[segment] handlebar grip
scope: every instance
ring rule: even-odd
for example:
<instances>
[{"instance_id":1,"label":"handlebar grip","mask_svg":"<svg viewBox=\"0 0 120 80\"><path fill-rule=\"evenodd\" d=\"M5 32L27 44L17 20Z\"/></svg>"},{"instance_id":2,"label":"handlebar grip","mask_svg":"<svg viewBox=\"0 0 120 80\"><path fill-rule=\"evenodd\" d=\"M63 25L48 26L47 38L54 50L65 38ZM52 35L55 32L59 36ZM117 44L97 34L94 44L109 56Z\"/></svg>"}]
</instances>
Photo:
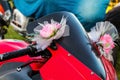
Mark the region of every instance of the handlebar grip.
<instances>
[{"instance_id":1,"label":"handlebar grip","mask_svg":"<svg viewBox=\"0 0 120 80\"><path fill-rule=\"evenodd\" d=\"M27 54L35 54L36 50L37 49L31 46L30 46L24 49L17 50L12 52L8 52L3 54L0 54L0 61L8 60L14 58L15 58L26 55Z\"/></svg>"}]
</instances>

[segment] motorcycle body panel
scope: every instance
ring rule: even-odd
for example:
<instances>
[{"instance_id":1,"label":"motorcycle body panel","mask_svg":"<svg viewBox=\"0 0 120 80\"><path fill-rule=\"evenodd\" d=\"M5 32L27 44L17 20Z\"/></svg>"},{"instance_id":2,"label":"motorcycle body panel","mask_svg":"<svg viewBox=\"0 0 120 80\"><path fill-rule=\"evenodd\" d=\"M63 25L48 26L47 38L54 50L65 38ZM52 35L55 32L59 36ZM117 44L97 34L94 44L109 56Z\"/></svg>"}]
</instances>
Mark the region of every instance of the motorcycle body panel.
<instances>
[{"instance_id":1,"label":"motorcycle body panel","mask_svg":"<svg viewBox=\"0 0 120 80\"><path fill-rule=\"evenodd\" d=\"M58 43L65 49L72 54L79 60L87 66L96 73L100 76L102 76L102 78L105 78L105 73L104 68L100 60L92 50L92 46L90 44L89 39L86 33L86 32L83 27L79 21L72 13L66 12L63 11L63 12L54 13L46 16L39 19L35 22L33 20L33 23L29 23L28 26L27 31L29 32L27 33L32 33L32 31L34 28L34 26L38 26L38 23L43 23L43 21L48 21L49 23L51 19L56 20L54 21L60 22L60 20L61 20L63 16L67 18L67 23L69 27L70 31L70 36L65 37L60 40L58 40ZM91 64L92 61L95 64ZM98 66L95 66L96 65Z\"/></svg>"},{"instance_id":2,"label":"motorcycle body panel","mask_svg":"<svg viewBox=\"0 0 120 80\"><path fill-rule=\"evenodd\" d=\"M91 70L104 80L109 80L107 75L108 73L106 72L106 68L103 66L107 65L112 66L108 68L108 70L111 69L111 74L116 75L114 71L114 69L110 62L106 59L103 60L105 60L110 64L103 64L103 63L100 57L96 55L99 53L95 53L98 51L94 51L94 47L91 44L89 40L89 38L87 34L86 33L86 32L83 27L78 20L74 15L68 12L64 12L64 11L62 12L57 12L46 16L39 19L28 24L28 25L27 29L28 33L32 33L34 28L34 26L38 26L38 23L43 23L43 21L50 21L52 19L58 22L60 22L60 21L63 16L66 17L67 17L67 23L70 29L70 36L68 36L59 40L58 41L59 44L67 51L71 54L78 60L81 62ZM49 75L50 75L49 72L52 74L51 70L53 70L57 67L53 67L56 65L60 65L56 63L58 62L55 63L57 64L52 65L51 66L52 62L51 60L51 64L49 64L49 60L42 68L44 68L45 65L48 64L45 69L43 69L42 69L44 73L44 70L46 70L46 73L44 74ZM55 54L60 54L64 53L60 50L60 51ZM58 70L63 71L60 67L55 70L55 71ZM57 76L59 75L59 76L58 80L61 76L62 75L58 73ZM71 73L66 71L66 74L70 74ZM56 60L58 58L54 58L55 60L52 61L58 61ZM52 67L47 69L46 69L47 67L47 66ZM60 55L63 57L64 57L64 55ZM115 78L116 78L116 76L112 76ZM47 78L43 75L45 78L45 79ZM50 52L53 53L55 52ZM52 57L54 57L53 55ZM63 62L65 62L64 60ZM69 65L71 65L70 63ZM61 66L63 66L62 64ZM51 76L47 76L49 77ZM69 60L68 61L69 63ZM51 78L52 80L52 77Z\"/></svg>"},{"instance_id":3,"label":"motorcycle body panel","mask_svg":"<svg viewBox=\"0 0 120 80\"><path fill-rule=\"evenodd\" d=\"M40 69L41 75L43 79L44 80L101 80L101 78L89 68L80 61L74 57L71 53L68 52L60 46L58 44L58 48L60 48L56 51L52 51L54 54L54 56Z\"/></svg>"},{"instance_id":4,"label":"motorcycle body panel","mask_svg":"<svg viewBox=\"0 0 120 80\"><path fill-rule=\"evenodd\" d=\"M38 67L37 71L38 69L43 79L44 80L103 80L117 80L116 77L115 71L113 67L109 61L103 57L97 56L97 51L94 51L93 47L90 42L85 30L84 29L77 18L71 13L67 12L61 12L53 14L40 18L36 23L32 22L35 24L28 24L32 26L38 25L38 22L42 23L44 21L49 21L52 19L58 22L60 22L60 21L63 16L66 17L67 17L67 23L69 27L70 31L70 35L66 37L63 37L55 42L57 42L57 50L54 50L50 48L47 49L51 52L52 56L42 67ZM28 45L27 43L23 42L19 43L19 42L12 41L14 42L8 41L9 42L2 40L1 39L0 46L0 53L16 50L27 47ZM6 62L25 62L30 59L32 59L28 56L24 56L20 57L9 60L0 63L2 64ZM39 65L34 64L32 68L32 69ZM112 78L109 77L112 75Z\"/></svg>"},{"instance_id":5,"label":"motorcycle body panel","mask_svg":"<svg viewBox=\"0 0 120 80\"><path fill-rule=\"evenodd\" d=\"M6 39L2 40L0 40L0 53L4 53L12 51L17 50L24 48L26 48L28 45L29 44L25 42L20 40ZM32 59L27 55L24 56L12 59L6 61L0 62L0 64L4 64L6 62L25 62L30 59Z\"/></svg>"},{"instance_id":6,"label":"motorcycle body panel","mask_svg":"<svg viewBox=\"0 0 120 80\"><path fill-rule=\"evenodd\" d=\"M65 80L90 80L88 79L95 80L101 80L101 78L89 68L80 61L73 56L72 54L67 51L62 47L58 43L57 47L58 45L58 50L55 51L51 49L49 49L53 56L49 61L45 64L44 65L40 70L40 71L42 78L42 79L47 80L62 80L60 79ZM23 48L27 46L28 44L23 41L19 41L5 40L0 40L0 53L7 52ZM11 62L13 63L17 62L17 63L21 62L25 62L31 58L27 56L23 56L23 57L16 58L3 62L1 62L1 66L2 66ZM113 65L110 65L111 63L104 58L101 59L104 59L104 65L106 69L105 70L113 72L112 74L107 74L106 79L104 80L109 80L110 78L108 77L117 76L113 74L115 74L115 73L111 67ZM10 77L10 76L6 76L6 80L7 80L8 77ZM6 51L6 47L7 49L9 51ZM21 74L17 75L18 76ZM3 80L5 79L4 77ZM11 75L10 73L9 75ZM2 80L2 78L0 79ZM20 77L19 79L21 79ZM15 47L16 46L18 47ZM6 62L8 63L5 63ZM108 67L109 66L109 69ZM12 77L13 79L13 76Z\"/></svg>"},{"instance_id":7,"label":"motorcycle body panel","mask_svg":"<svg viewBox=\"0 0 120 80\"><path fill-rule=\"evenodd\" d=\"M96 80L100 80L102 79L91 70L81 62L78 60L68 52L61 47L59 46L57 51L52 50L50 49L51 53L52 51L53 56L40 70L41 75L44 80L51 80L49 79L58 80L63 79L63 80L68 80L66 79L72 80L76 80L80 79L87 80L91 78L91 79ZM0 40L0 53L7 52L20 49L26 47L27 47L28 44L23 41L8 40L8 39L6 40ZM5 64L14 63L25 62L31 58L27 56L23 56L21 57L20 57L8 60L0 63L2 68ZM16 77L12 75L18 73L16 72L18 71L14 72L16 68L12 67L14 68L12 73L4 75L5 77L2 76L0 79L0 80L4 79L8 80L9 79L11 80L15 78ZM9 67L8 69L8 73L10 71ZM17 77L20 79L22 78ZM58 77L62 76L61 77L61 78ZM7 47L7 51L6 49ZM53 71L52 69L53 67ZM46 71L47 69L47 73ZM55 75L56 73L56 77ZM17 74L16 76L18 76ZM64 79L62 78L64 77ZM22 77L22 74L21 75Z\"/></svg>"},{"instance_id":8,"label":"motorcycle body panel","mask_svg":"<svg viewBox=\"0 0 120 80\"><path fill-rule=\"evenodd\" d=\"M113 66L113 64L110 64L112 63L103 56L102 56L100 57L105 69L106 75L106 80L118 80L117 77L116 71L115 70Z\"/></svg>"}]
</instances>

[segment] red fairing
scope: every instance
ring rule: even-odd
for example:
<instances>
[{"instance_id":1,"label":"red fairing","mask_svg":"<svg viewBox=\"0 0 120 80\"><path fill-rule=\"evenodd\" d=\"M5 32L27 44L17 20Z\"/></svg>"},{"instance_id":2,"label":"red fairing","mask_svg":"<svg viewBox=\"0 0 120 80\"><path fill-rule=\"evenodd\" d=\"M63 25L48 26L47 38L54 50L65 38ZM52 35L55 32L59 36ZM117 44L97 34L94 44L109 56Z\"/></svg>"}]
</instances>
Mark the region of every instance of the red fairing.
<instances>
[{"instance_id":1,"label":"red fairing","mask_svg":"<svg viewBox=\"0 0 120 80\"><path fill-rule=\"evenodd\" d=\"M0 40L0 53L8 52L11 51L21 49L27 47L29 45L27 43L21 40L17 40L9 39L3 39L5 40Z\"/></svg>"},{"instance_id":2,"label":"red fairing","mask_svg":"<svg viewBox=\"0 0 120 80\"><path fill-rule=\"evenodd\" d=\"M9 39L3 39L5 40L0 40L0 54L13 51L16 50L22 49L27 47L29 44L21 40ZM4 61L0 62L0 66L1 65L7 62L7 63L10 62L27 62L31 60L33 60L33 58L28 56L29 55L27 55L19 57ZM29 66L31 66L33 70L39 70L43 64L44 63L33 63Z\"/></svg>"},{"instance_id":3,"label":"red fairing","mask_svg":"<svg viewBox=\"0 0 120 80\"><path fill-rule=\"evenodd\" d=\"M0 5L0 11L3 15L4 14L4 10L1 4Z\"/></svg>"},{"instance_id":4,"label":"red fairing","mask_svg":"<svg viewBox=\"0 0 120 80\"><path fill-rule=\"evenodd\" d=\"M29 45L25 42L20 40L6 39L4 40L0 40L0 54L3 53L4 53L16 50L24 48L25 48ZM31 58L27 55L25 56L24 56L12 59L6 61L0 62L0 64L7 62L25 62Z\"/></svg>"},{"instance_id":5,"label":"red fairing","mask_svg":"<svg viewBox=\"0 0 120 80\"><path fill-rule=\"evenodd\" d=\"M58 50L55 51L50 49L51 52L53 56L52 57L40 70L43 80L102 80L101 78L85 65L81 62L78 60L68 52L59 45L58 46ZM108 60L103 56L100 57L100 58L104 66L104 67L106 74L106 79L104 80L117 80L117 75L115 70L111 62Z\"/></svg>"},{"instance_id":6,"label":"red fairing","mask_svg":"<svg viewBox=\"0 0 120 80\"><path fill-rule=\"evenodd\" d=\"M51 50L50 50L53 55L51 59L46 62L46 63L40 70L40 72L42 76L43 80L102 80L101 78L86 66L81 62L78 60L68 52L59 45L58 48L59 49L55 51Z\"/></svg>"},{"instance_id":7,"label":"red fairing","mask_svg":"<svg viewBox=\"0 0 120 80\"><path fill-rule=\"evenodd\" d=\"M43 79L44 80L103 80L100 77L89 68L80 61L78 60L72 55L59 45L57 43L58 48L57 50L53 50L49 49L52 54L52 56L41 68L41 64L37 63L39 64L32 64L31 66L33 70L40 70L40 73ZM22 41L10 40L10 39L8 40L0 40L0 53L3 53L11 51L20 49L25 48L29 45L26 42ZM116 73L112 64L103 56L100 57L104 66L106 74L106 80L117 80L117 78ZM33 58L31 58L27 55L25 56L24 56L12 59L6 61L0 62L0 65L5 63L8 62L25 62L32 59Z\"/></svg>"},{"instance_id":8,"label":"red fairing","mask_svg":"<svg viewBox=\"0 0 120 80\"><path fill-rule=\"evenodd\" d=\"M109 60L108 60L103 56L100 57L104 66L106 74L106 80L117 80L117 75L115 70L113 66Z\"/></svg>"}]
</instances>

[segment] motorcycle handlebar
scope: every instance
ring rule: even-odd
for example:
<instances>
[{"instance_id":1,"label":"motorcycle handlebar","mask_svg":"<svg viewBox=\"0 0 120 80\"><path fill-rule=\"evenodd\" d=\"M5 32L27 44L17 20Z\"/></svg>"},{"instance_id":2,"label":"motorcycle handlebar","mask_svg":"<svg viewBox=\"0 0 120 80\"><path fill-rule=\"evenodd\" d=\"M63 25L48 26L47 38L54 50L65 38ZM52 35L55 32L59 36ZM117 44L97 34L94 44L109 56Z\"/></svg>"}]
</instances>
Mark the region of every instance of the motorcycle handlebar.
<instances>
[{"instance_id":1,"label":"motorcycle handlebar","mask_svg":"<svg viewBox=\"0 0 120 80\"><path fill-rule=\"evenodd\" d=\"M15 58L26 55L26 54L31 55L31 54L35 54L36 50L37 51L35 47L31 46L26 47L28 48L17 50L12 52L8 52L3 54L0 54L0 61L3 61L8 60L14 58Z\"/></svg>"}]
</instances>

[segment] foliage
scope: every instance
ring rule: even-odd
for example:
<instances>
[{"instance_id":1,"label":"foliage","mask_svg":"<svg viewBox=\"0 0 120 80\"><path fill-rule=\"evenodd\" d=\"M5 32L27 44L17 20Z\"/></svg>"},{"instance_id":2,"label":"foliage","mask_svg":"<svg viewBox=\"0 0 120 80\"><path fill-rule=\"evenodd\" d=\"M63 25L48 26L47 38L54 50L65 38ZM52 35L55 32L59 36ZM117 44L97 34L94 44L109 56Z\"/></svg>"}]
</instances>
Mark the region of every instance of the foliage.
<instances>
[{"instance_id":1,"label":"foliage","mask_svg":"<svg viewBox=\"0 0 120 80\"><path fill-rule=\"evenodd\" d=\"M26 38L25 38L18 33L18 32L13 29L13 27L9 26L8 29L8 31L6 35L5 36L6 39L15 39L26 40Z\"/></svg>"}]
</instances>

